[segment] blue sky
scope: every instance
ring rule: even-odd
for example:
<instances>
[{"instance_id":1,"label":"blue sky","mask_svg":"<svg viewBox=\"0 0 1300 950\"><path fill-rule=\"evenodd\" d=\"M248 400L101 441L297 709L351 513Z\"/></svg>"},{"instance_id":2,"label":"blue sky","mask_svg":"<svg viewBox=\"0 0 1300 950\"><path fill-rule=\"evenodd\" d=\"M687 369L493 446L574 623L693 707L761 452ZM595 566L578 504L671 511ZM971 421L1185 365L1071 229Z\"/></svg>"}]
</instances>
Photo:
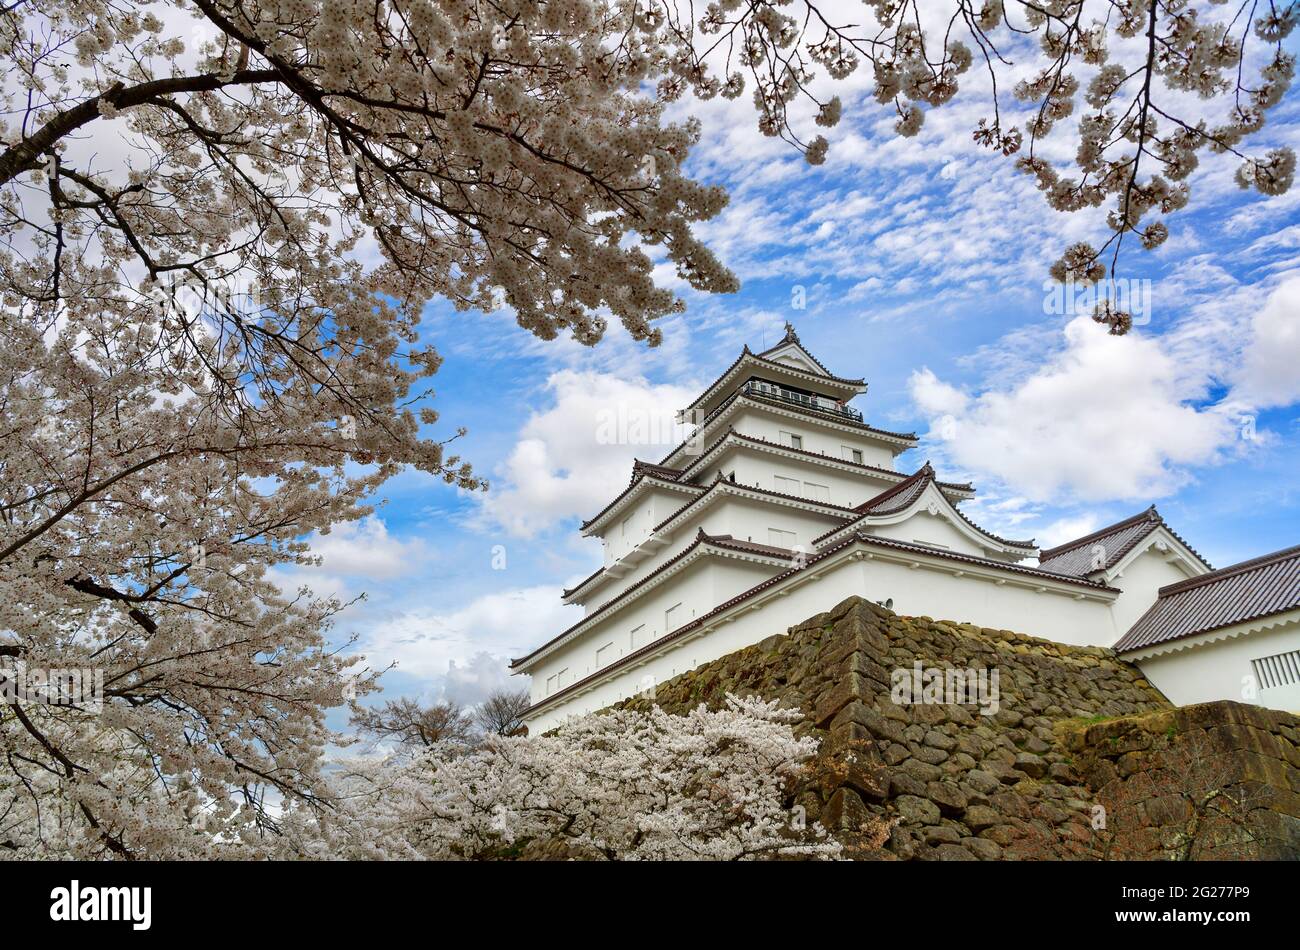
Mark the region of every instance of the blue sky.
<instances>
[{"instance_id":1,"label":"blue sky","mask_svg":"<svg viewBox=\"0 0 1300 950\"><path fill-rule=\"evenodd\" d=\"M414 472L392 480L376 517L314 540L324 566L293 573L320 593L369 596L342 616L337 634L355 633L372 665L399 664L385 679L387 693L472 703L509 680L505 663L574 621L578 609L561 606L558 592L599 565L599 542L579 538L576 526L626 486L633 456L657 461L671 446L600 444L601 412L620 411L664 419L722 371L746 344L773 345L790 319L808 348L837 374L866 377L870 391L855 402L872 424L922 433L922 446L898 460L910 472L930 458L945 478L974 481L980 493L964 510L994 532L1056 544L1156 503L1174 529L1217 566L1300 543L1300 503L1294 474L1300 467L1300 191L1266 200L1233 184L1236 158L1206 155L1192 179L1193 204L1168 219L1171 239L1156 252L1129 251L1124 274L1150 283L1149 320L1124 338L1110 337L1085 317L1050 312L1044 287L1048 266L1069 241L1105 239L1101 215L1055 213L1008 159L983 153L970 142L970 130L985 111L978 86L933 114L915 140L893 137L891 116L871 102L860 78L837 87L847 106L825 166L811 168L790 147L757 133L748 99L680 105L704 121L705 134L688 167L696 177L728 187L732 204L699 231L743 281L735 296L706 298L688 291L666 267L660 276L682 292L688 311L663 324L664 346L648 351L613 327L599 347L535 340L506 313L465 315L437 301L429 305L422 332L446 357L431 401L443 418L430 434L469 427L456 449L493 483L487 494L469 495ZM1300 107L1289 98L1249 145L1255 155L1283 144L1300 148ZM1064 123L1056 149L1072 150ZM791 306L801 287L807 307Z\"/></svg>"}]
</instances>

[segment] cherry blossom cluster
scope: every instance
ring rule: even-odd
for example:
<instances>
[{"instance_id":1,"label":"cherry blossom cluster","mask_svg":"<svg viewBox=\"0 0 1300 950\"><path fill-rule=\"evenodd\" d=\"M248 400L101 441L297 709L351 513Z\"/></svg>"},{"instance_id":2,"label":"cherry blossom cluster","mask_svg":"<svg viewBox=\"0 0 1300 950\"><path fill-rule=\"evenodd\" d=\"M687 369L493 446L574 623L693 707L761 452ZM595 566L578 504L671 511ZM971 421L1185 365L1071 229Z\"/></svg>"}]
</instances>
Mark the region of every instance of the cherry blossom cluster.
<instances>
[{"instance_id":1,"label":"cherry blossom cluster","mask_svg":"<svg viewBox=\"0 0 1300 950\"><path fill-rule=\"evenodd\" d=\"M186 857L215 854L273 831L278 801L319 801L321 756L330 736L324 712L373 690L374 673L330 643L330 626L343 603L282 586L276 571L314 562L303 537L367 514L372 493L402 464L443 471L439 447L420 443L413 418L390 407L353 422L330 418L332 398L285 373L282 390L243 408L213 381L237 379L237 348L217 334L199 335L180 319L106 310L98 316L72 310L57 324L40 327L7 309L0 311L0 423L6 436L0 443L0 678L15 668L93 670L103 679L101 702L0 704L0 846L25 858ZM399 404L409 383L386 372L382 360L362 358L316 363L332 375L332 385Z\"/></svg>"},{"instance_id":2,"label":"cherry blossom cluster","mask_svg":"<svg viewBox=\"0 0 1300 950\"><path fill-rule=\"evenodd\" d=\"M335 808L325 811L296 806L281 820L279 855L309 858L477 860L511 858L525 853L549 857L574 856L614 860L741 860L780 856L834 858L842 849L818 824L806 822L791 800L791 786L818 745L813 737L796 737L791 724L803 718L802 712L779 709L776 703L728 696L725 708L713 712L702 706L681 717L654 707L648 712L618 710L572 719L548 734L535 737L493 737L472 750L451 742L438 743L412 756L340 763L331 775Z\"/></svg>"},{"instance_id":3,"label":"cherry blossom cluster","mask_svg":"<svg viewBox=\"0 0 1300 950\"><path fill-rule=\"evenodd\" d=\"M738 97L750 83L761 131L791 141L813 165L827 160L827 138L796 131L807 126L797 102L810 104L815 125L833 126L844 111L839 97L826 98L823 78L845 80L862 65L871 68L876 102L893 107L897 135L916 136L923 128L926 110L950 102L976 60L992 85L991 111L972 132L976 143L1015 158L1016 167L1033 177L1052 208L1065 213L1106 206L1110 237L1099 246L1074 244L1052 270L1072 281L1114 275L1122 245L1130 234L1147 250L1160 246L1170 233L1161 217L1184 207L1189 199L1188 181L1202 151L1227 152L1242 159L1236 182L1268 196L1285 192L1295 177L1295 155L1286 147L1251 155L1242 148L1291 85L1295 56L1283 46L1300 15L1297 3L1221 0L866 0L867 17L807 0L715 0L700 13L680 0L640 0L670 67L703 95L725 77L726 94ZM1074 161L1061 160L1061 150L1041 148L1054 128L1074 121ZM1099 311L1097 318L1123 333L1128 315ZM1000 98L1010 88L1013 106Z\"/></svg>"},{"instance_id":4,"label":"cherry blossom cluster","mask_svg":"<svg viewBox=\"0 0 1300 950\"><path fill-rule=\"evenodd\" d=\"M663 120L663 104L640 89L659 75L657 58L637 31L614 43L633 9L585 0L478 2L463 0L314 0L310 2L64 0L54 4L12 6L0 18L9 74L0 133L0 268L9 305L47 311L92 297L118 307L150 279L180 272L207 283L246 270L267 290L266 309L319 307L327 283L345 279L339 259L369 253L365 290L389 298L403 336L429 298L444 295L464 309L511 309L521 325L546 339L565 332L588 344L600 338L611 315L637 339L658 343L654 319L682 309L682 302L652 279L660 260L697 290L733 291L737 281L692 234L692 226L719 213L727 195L693 181L680 170L700 128ZM81 144L109 119L125 153L114 160Z\"/></svg>"}]
</instances>

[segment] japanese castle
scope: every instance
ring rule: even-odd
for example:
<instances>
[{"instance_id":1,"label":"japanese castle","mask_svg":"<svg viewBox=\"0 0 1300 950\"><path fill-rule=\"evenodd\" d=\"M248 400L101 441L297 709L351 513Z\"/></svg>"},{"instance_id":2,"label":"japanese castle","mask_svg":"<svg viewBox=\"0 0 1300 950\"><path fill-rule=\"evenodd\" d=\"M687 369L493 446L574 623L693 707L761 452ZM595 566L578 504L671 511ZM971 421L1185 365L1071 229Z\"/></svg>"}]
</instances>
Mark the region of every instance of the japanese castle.
<instances>
[{"instance_id":1,"label":"japanese castle","mask_svg":"<svg viewBox=\"0 0 1300 950\"><path fill-rule=\"evenodd\" d=\"M864 380L837 377L804 347L789 324L782 341L761 353L745 350L678 418L694 432L659 462L634 462L629 485L581 527L583 535L602 540L604 565L562 595L565 603L583 606L583 618L511 665L531 677L530 730L546 730L570 715L592 712L779 632L856 594L904 613L1010 629L1071 644L1115 646L1176 703L1226 698L1300 709L1300 547L1216 571L1151 509L1066 544L1041 551L1032 539L1006 539L982 528L959 509L976 489L940 479L928 462L913 473L896 470L896 457L919 444L917 435L872 427L849 402L868 391Z\"/></svg>"}]
</instances>

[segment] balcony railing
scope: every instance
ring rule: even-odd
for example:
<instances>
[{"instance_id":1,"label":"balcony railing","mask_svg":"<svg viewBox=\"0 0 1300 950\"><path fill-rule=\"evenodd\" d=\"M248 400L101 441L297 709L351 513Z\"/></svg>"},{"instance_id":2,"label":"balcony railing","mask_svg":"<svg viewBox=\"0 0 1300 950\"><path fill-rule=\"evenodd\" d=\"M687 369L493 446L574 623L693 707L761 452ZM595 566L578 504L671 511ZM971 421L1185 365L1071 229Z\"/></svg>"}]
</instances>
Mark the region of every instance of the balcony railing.
<instances>
[{"instance_id":1,"label":"balcony railing","mask_svg":"<svg viewBox=\"0 0 1300 950\"><path fill-rule=\"evenodd\" d=\"M861 412L828 397L800 392L764 380L750 380L741 387L741 392L758 396L845 418L861 424L863 420Z\"/></svg>"}]
</instances>

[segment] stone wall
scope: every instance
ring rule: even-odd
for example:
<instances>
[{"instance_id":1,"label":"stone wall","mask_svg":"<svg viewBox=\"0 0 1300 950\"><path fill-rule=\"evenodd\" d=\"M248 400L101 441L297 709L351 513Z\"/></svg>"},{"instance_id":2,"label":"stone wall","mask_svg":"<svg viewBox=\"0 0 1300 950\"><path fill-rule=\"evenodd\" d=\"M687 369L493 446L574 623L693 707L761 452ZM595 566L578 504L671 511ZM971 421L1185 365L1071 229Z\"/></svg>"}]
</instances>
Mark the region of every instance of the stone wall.
<instances>
[{"instance_id":1,"label":"stone wall","mask_svg":"<svg viewBox=\"0 0 1300 950\"><path fill-rule=\"evenodd\" d=\"M1112 826L1096 836L1099 849L1115 858L1160 859L1297 859L1300 851L1300 719L1289 713L1227 701L1194 705L1069 728L1062 733L1062 744L1074 754L1084 780L1113 819Z\"/></svg>"},{"instance_id":2,"label":"stone wall","mask_svg":"<svg viewBox=\"0 0 1300 950\"><path fill-rule=\"evenodd\" d=\"M1232 704L1212 704L1202 712L1175 710L1134 668L1104 648L1068 646L1007 631L898 615L855 596L793 628L658 686L653 697L626 701L632 708L653 702L678 713L702 703L719 706L727 693L758 694L809 713L798 729L821 737L821 753L792 795L809 820L819 820L845 843L847 855L857 858L947 860L1131 856L1114 842L1128 840L1130 829L1158 827L1177 812L1159 784L1161 742L1193 722L1226 754L1240 755L1256 783L1290 795L1279 814L1288 821L1270 832L1285 842L1296 819L1296 718ZM996 702L915 702L896 694L895 671L918 669L971 670L997 674ZM1157 835L1146 834L1143 856L1155 856L1164 845ZM1235 719L1211 707L1233 706Z\"/></svg>"}]
</instances>

